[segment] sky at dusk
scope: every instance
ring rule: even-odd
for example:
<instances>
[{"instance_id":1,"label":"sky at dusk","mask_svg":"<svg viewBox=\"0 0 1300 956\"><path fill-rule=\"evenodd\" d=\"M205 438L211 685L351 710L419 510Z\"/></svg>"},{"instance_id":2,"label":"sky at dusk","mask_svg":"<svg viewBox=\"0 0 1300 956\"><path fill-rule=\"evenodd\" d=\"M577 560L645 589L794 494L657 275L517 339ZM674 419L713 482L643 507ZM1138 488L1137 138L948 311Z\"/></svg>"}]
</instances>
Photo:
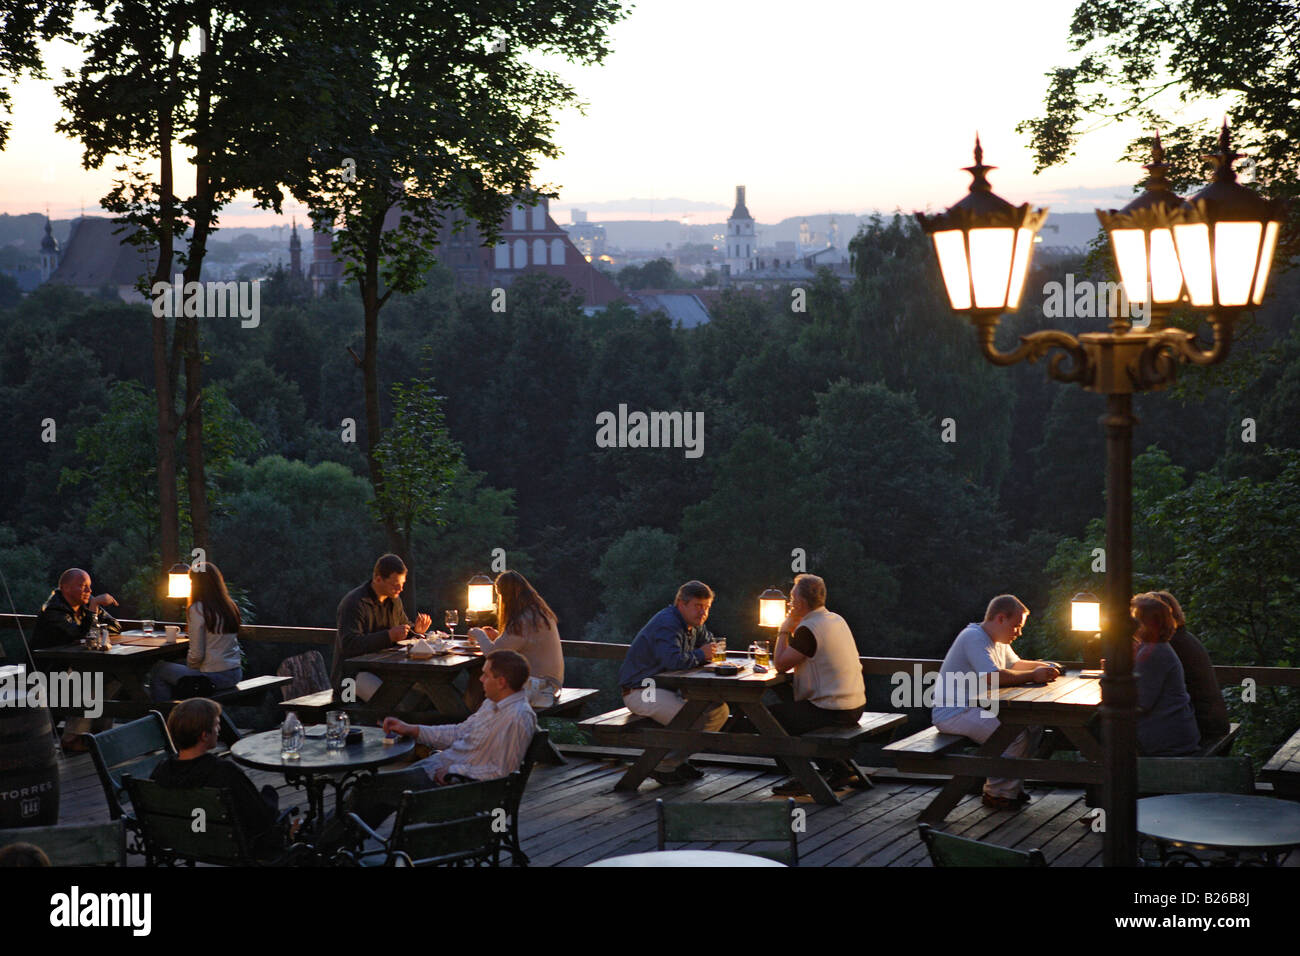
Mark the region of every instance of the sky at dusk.
<instances>
[{"instance_id":1,"label":"sky at dusk","mask_svg":"<svg viewBox=\"0 0 1300 956\"><path fill-rule=\"evenodd\" d=\"M995 191L1014 203L1030 201L1065 213L1124 204L1142 170L1118 159L1135 129L1103 128L1087 136L1071 163L1035 177L1027 142L1013 127L1040 113L1049 68L1072 62L1065 38L1075 0L997 0L980 6L954 0L916 0L909 2L643 0L613 32L613 55L596 68L548 63L575 86L587 109L563 113L556 136L564 156L541 162L539 181L561 193L551 210L558 223L568 223L570 207L587 210L591 219L672 219L701 223L726 219L737 183L747 185L749 210L761 223L816 213L935 209L951 205L965 192L974 134L980 132ZM82 170L80 145L52 129L60 113L51 81L16 86L11 140L0 156L0 212L15 214L49 209L54 219L94 212L113 181L112 162L99 170ZM277 219L238 201L222 214L222 225L275 225ZM67 46L50 49L51 76L76 62ZM305 210L290 203L285 213L305 220ZM1197 107L1211 116L1213 103Z\"/></svg>"}]
</instances>

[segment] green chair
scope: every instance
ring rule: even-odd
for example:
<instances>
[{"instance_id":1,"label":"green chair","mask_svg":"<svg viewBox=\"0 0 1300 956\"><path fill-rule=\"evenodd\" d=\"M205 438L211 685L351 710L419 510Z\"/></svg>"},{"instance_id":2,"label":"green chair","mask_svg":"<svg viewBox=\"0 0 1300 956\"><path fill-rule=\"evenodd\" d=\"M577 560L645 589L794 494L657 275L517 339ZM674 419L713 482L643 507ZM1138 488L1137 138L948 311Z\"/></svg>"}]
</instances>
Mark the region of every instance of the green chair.
<instances>
[{"instance_id":1,"label":"green chair","mask_svg":"<svg viewBox=\"0 0 1300 956\"><path fill-rule=\"evenodd\" d=\"M151 711L143 717L99 733L86 735L94 765L106 798L111 819L124 820L128 836L128 852L142 855L144 851L135 817L125 807L131 800L122 781L127 774L146 779L158 764L176 754L161 713Z\"/></svg>"},{"instance_id":2,"label":"green chair","mask_svg":"<svg viewBox=\"0 0 1300 956\"><path fill-rule=\"evenodd\" d=\"M513 864L522 867L529 865L529 858L521 849L519 840L518 819L520 804L529 778L535 764L548 762L553 752L549 739L549 732L540 728L535 733L526 752L519 771L508 778L511 782L506 794L506 809L508 821L508 829L505 837L506 849L510 852Z\"/></svg>"},{"instance_id":3,"label":"green chair","mask_svg":"<svg viewBox=\"0 0 1300 956\"><path fill-rule=\"evenodd\" d=\"M205 864L221 866L279 866L305 862L314 849L306 844L296 843L274 855L258 855L234 811L233 797L229 790L212 788L166 788L153 781L126 774L123 778L142 838L147 865Z\"/></svg>"},{"instance_id":4,"label":"green chair","mask_svg":"<svg viewBox=\"0 0 1300 956\"><path fill-rule=\"evenodd\" d=\"M508 831L506 799L518 776L517 771L511 777L402 792L391 835L386 841L353 812L346 817L358 844L368 838L380 844L375 850L341 850L335 862L351 865L411 866L482 865L499 866L502 838Z\"/></svg>"},{"instance_id":5,"label":"green chair","mask_svg":"<svg viewBox=\"0 0 1300 956\"><path fill-rule=\"evenodd\" d=\"M766 857L793 867L798 865L795 800L791 798L782 803L768 801L751 803L666 803L661 799L656 801L658 825L658 850L663 851L667 842L780 842L786 844L782 849L752 851L752 855Z\"/></svg>"},{"instance_id":6,"label":"green chair","mask_svg":"<svg viewBox=\"0 0 1300 956\"><path fill-rule=\"evenodd\" d=\"M934 867L1046 867L1047 863L1043 853L1037 848L1026 851L1001 846L936 830L927 824L920 824L918 829Z\"/></svg>"},{"instance_id":7,"label":"green chair","mask_svg":"<svg viewBox=\"0 0 1300 956\"><path fill-rule=\"evenodd\" d=\"M1254 792L1255 783L1253 766L1250 757L1138 757L1137 786L1140 795L1192 793L1198 792L1250 794Z\"/></svg>"},{"instance_id":8,"label":"green chair","mask_svg":"<svg viewBox=\"0 0 1300 956\"><path fill-rule=\"evenodd\" d=\"M126 862L125 829L121 818L109 822L73 824L0 830L0 847L16 843L29 843L38 847L45 853L53 866L124 866Z\"/></svg>"}]
</instances>

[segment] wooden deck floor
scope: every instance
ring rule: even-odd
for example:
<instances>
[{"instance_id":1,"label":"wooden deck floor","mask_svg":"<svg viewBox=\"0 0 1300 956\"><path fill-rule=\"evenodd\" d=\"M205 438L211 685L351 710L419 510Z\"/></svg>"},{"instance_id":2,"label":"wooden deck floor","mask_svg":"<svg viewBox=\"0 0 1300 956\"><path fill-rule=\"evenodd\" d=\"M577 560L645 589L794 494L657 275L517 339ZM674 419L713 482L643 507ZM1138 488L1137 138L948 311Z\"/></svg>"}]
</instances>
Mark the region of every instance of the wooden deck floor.
<instances>
[{"instance_id":1,"label":"wooden deck floor","mask_svg":"<svg viewBox=\"0 0 1300 956\"><path fill-rule=\"evenodd\" d=\"M563 766L538 766L532 774L521 810L521 841L534 866L581 866L607 857L656 849L655 798L686 801L757 801L774 799L769 788L781 778L774 772L738 766L705 766L706 778L691 785L663 788L649 781L635 794L613 792L613 786L626 767L621 761L570 756ZM916 816L938 789L929 781L879 780L873 790L841 792L842 806L826 808L806 799L799 803L806 812L806 830L798 837L801 866L930 866L916 830ZM1081 789L1045 786L1030 791L1034 802L1016 813L986 809L977 796L968 796L949 816L945 830L1021 849L1041 848L1052 866L1100 866L1102 836L1076 821L1087 812ZM61 765L61 822L85 822L109 819L103 793L88 754L63 758ZM268 782L279 788L282 808L303 803L301 793L271 774L249 773L258 786ZM729 844L719 848L742 850L746 847ZM131 856L131 865L140 865L140 857Z\"/></svg>"}]
</instances>

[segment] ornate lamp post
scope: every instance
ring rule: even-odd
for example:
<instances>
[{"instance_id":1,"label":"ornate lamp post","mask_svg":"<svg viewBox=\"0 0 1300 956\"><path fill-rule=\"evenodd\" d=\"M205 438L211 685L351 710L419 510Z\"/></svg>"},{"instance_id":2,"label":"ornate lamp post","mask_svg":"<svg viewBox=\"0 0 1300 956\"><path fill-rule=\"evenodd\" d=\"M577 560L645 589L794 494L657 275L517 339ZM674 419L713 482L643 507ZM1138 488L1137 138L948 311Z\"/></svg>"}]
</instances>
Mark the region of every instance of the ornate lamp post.
<instances>
[{"instance_id":1,"label":"ornate lamp post","mask_svg":"<svg viewBox=\"0 0 1300 956\"><path fill-rule=\"evenodd\" d=\"M1105 828L1103 858L1106 866L1131 866L1136 864L1136 703L1128 606L1132 588L1131 531L1132 393L1165 388L1174 381L1180 362L1211 366L1226 359L1240 312L1261 304L1282 218L1282 204L1262 199L1236 182L1226 122L1221 132L1212 183L1184 203L1168 189L1158 139L1145 192L1123 210L1097 214L1109 233L1128 297L1148 307L1153 318L1147 329L1134 329L1122 314L1111 322L1109 331L1072 335L1054 330L1031 332L1010 352L998 352L993 340L1001 313L1017 308L1029 264L1033 236L1046 217L1046 211L1014 206L992 194L977 137L970 195L941 215L915 215L933 241L952 309L974 324L981 352L996 365L1035 361L1055 349L1047 365L1048 376L1107 396L1107 412L1100 420L1107 434L1106 575L1102 631L1108 666L1102 681ZM1193 333L1165 326L1165 314L1186 295L1194 309L1206 309L1215 339L1209 351L1200 348Z\"/></svg>"}]
</instances>

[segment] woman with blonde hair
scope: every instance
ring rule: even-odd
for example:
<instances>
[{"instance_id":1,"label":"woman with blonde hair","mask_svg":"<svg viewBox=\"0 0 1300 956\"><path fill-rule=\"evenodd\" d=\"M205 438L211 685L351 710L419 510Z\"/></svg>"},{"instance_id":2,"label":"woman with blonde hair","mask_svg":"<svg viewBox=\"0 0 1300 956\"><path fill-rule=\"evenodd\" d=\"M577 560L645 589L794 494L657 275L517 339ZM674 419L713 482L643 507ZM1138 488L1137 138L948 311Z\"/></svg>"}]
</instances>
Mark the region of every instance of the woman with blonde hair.
<instances>
[{"instance_id":1,"label":"woman with blonde hair","mask_svg":"<svg viewBox=\"0 0 1300 956\"><path fill-rule=\"evenodd\" d=\"M1145 756L1182 756L1197 753L1200 736L1185 683L1184 671L1178 657L1168 642L1176 631L1176 624L1169 606L1156 595L1148 593L1135 596L1131 602L1131 613L1139 625L1135 636L1139 642L1134 658L1134 670L1137 687L1139 713L1137 731L1139 753Z\"/></svg>"},{"instance_id":2,"label":"woman with blonde hair","mask_svg":"<svg viewBox=\"0 0 1300 956\"><path fill-rule=\"evenodd\" d=\"M478 642L485 655L497 650L513 650L528 660L532 681L547 684L553 697L563 687L564 663L556 616L549 606L521 573L508 570L496 577L497 627L471 628L469 636ZM479 685L470 683L471 690Z\"/></svg>"}]
</instances>

